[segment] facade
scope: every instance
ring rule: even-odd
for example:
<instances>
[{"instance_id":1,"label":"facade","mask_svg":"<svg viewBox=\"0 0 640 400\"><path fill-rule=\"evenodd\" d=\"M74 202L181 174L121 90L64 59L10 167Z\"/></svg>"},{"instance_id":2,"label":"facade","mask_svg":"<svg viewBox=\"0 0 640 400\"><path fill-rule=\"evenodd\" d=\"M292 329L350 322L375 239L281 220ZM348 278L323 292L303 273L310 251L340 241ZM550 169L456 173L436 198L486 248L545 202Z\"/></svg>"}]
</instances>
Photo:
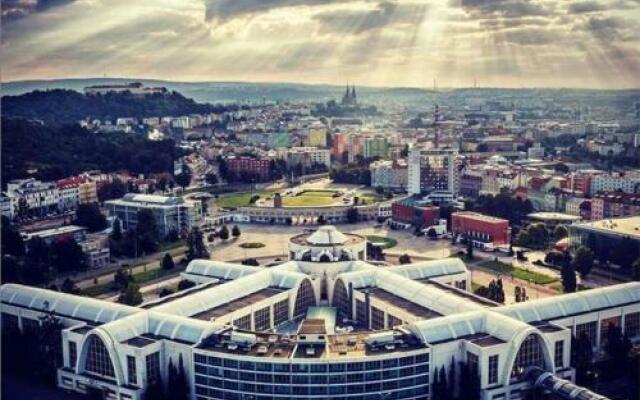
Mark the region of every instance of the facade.
<instances>
[{"instance_id":1,"label":"facade","mask_svg":"<svg viewBox=\"0 0 640 400\"><path fill-rule=\"evenodd\" d=\"M117 218L121 221L123 230L130 230L136 228L138 220L138 211L143 210L151 210L155 216L158 233L161 237L165 237L174 232L178 234L182 234L187 232L193 227L200 224L202 217L202 211L200 202L196 201L187 201L182 198L153 195L137 194L130 193L119 199L106 201L105 205L109 211L110 216Z\"/></svg>"},{"instance_id":2,"label":"facade","mask_svg":"<svg viewBox=\"0 0 640 400\"><path fill-rule=\"evenodd\" d=\"M372 204L353 206L293 207L265 207L253 206L241 207L237 210L237 214L242 221L256 223L283 224L291 224L295 225L302 224L316 224L321 216L325 223L331 224L346 223L349 221L348 214L351 209L357 209L358 220L365 221L374 220L380 217L385 218L391 214L390 209L390 202L381 202Z\"/></svg>"},{"instance_id":3,"label":"facade","mask_svg":"<svg viewBox=\"0 0 640 400\"><path fill-rule=\"evenodd\" d=\"M53 245L62 241L73 240L77 243L84 242L87 238L87 228L81 226L71 225L67 225L61 227L42 230L28 233L25 238L27 241L37 237L41 238L47 245Z\"/></svg>"},{"instance_id":4,"label":"facade","mask_svg":"<svg viewBox=\"0 0 640 400\"><path fill-rule=\"evenodd\" d=\"M235 175L238 176L245 174L255 177L261 181L267 181L270 176L270 166L271 158L260 158L238 157L229 157L225 159L227 169Z\"/></svg>"},{"instance_id":5,"label":"facade","mask_svg":"<svg viewBox=\"0 0 640 400\"><path fill-rule=\"evenodd\" d=\"M392 221L417 227L428 227L436 224L439 218L439 208L434 206L426 205L421 202L411 198L408 198L392 203Z\"/></svg>"},{"instance_id":6,"label":"facade","mask_svg":"<svg viewBox=\"0 0 640 400\"><path fill-rule=\"evenodd\" d=\"M49 182L42 182L32 178L27 179L14 180L7 183L7 188L6 195L11 198L15 208L13 213L17 215L24 210L35 214L44 215L49 212L57 209L60 205L61 199L60 190L56 187L55 183Z\"/></svg>"},{"instance_id":7,"label":"facade","mask_svg":"<svg viewBox=\"0 0 640 400\"><path fill-rule=\"evenodd\" d=\"M481 189L482 191L483 178L479 176L466 174L461 176L460 181L460 195L466 196L474 198L479 196Z\"/></svg>"},{"instance_id":8,"label":"facade","mask_svg":"<svg viewBox=\"0 0 640 400\"><path fill-rule=\"evenodd\" d=\"M310 147L314 147L325 148L327 145L327 130L325 126L321 124L313 124L308 128L307 145Z\"/></svg>"},{"instance_id":9,"label":"facade","mask_svg":"<svg viewBox=\"0 0 640 400\"><path fill-rule=\"evenodd\" d=\"M457 212L452 214L451 219L451 230L453 234L459 235L471 240L476 247L485 247L488 243L492 246L509 244L510 234L509 221L473 212Z\"/></svg>"},{"instance_id":10,"label":"facade","mask_svg":"<svg viewBox=\"0 0 640 400\"><path fill-rule=\"evenodd\" d=\"M457 194L459 189L458 174L457 152L453 150L443 149L430 150L412 149L409 154L408 163L408 186L410 194L422 194L434 191L444 191Z\"/></svg>"},{"instance_id":11,"label":"facade","mask_svg":"<svg viewBox=\"0 0 640 400\"><path fill-rule=\"evenodd\" d=\"M408 181L407 166L402 160L396 161L379 160L370 164L369 169L371 173L371 187L381 187L385 190L406 190Z\"/></svg>"},{"instance_id":12,"label":"facade","mask_svg":"<svg viewBox=\"0 0 640 400\"><path fill-rule=\"evenodd\" d=\"M620 191L631 194L640 193L640 176L627 174L628 175L618 174L599 174L592 177L590 190L592 195L602 191Z\"/></svg>"},{"instance_id":13,"label":"facade","mask_svg":"<svg viewBox=\"0 0 640 400\"><path fill-rule=\"evenodd\" d=\"M371 137L364 138L363 149L363 154L364 158L371 158L375 157L382 158L387 158L389 153L389 144L387 138L383 136L375 136Z\"/></svg>"},{"instance_id":14,"label":"facade","mask_svg":"<svg viewBox=\"0 0 640 400\"><path fill-rule=\"evenodd\" d=\"M289 244L291 259L277 266L263 268L206 260L193 260L181 276L198 284L188 292L176 293L137 307L15 284L4 284L0 289L3 329L34 329L43 313L53 313L66 326L62 333L64 366L58 370L58 385L65 390L87 393L90 389L101 391L106 399L141 400L146 387L159 379L167 383L169 363L183 362L192 399L341 399L358 400L379 399L382 393L396 400L430 400L435 373L452 362L465 364L479 376L479 399L523 400L533 388L551 379L558 384L543 387L562 395L564 385L573 385L571 393L581 393L580 399L594 400L603 398L567 382L576 374L570 360L572 335L587 336L597 356L604 347L609 327L618 326L633 340L640 337L640 282L630 283L504 306L468 292L470 275L463 262L452 258L384 268L376 267L359 258L358 249L367 242L362 236L342 234L331 227L293 237Z\"/></svg>"},{"instance_id":15,"label":"facade","mask_svg":"<svg viewBox=\"0 0 640 400\"><path fill-rule=\"evenodd\" d=\"M271 149L286 148L290 146L290 140L289 133L285 131L275 132L271 133L268 137L268 144Z\"/></svg>"},{"instance_id":16,"label":"facade","mask_svg":"<svg viewBox=\"0 0 640 400\"><path fill-rule=\"evenodd\" d=\"M640 215L640 194L630 194L619 192L602 192L593 196L591 200L591 219L597 220L607 218L615 218Z\"/></svg>"},{"instance_id":17,"label":"facade","mask_svg":"<svg viewBox=\"0 0 640 400\"><path fill-rule=\"evenodd\" d=\"M315 164L323 165L330 169L331 163L331 150L314 147L293 147L282 151L282 155L288 166L294 166L299 164L306 167L309 167Z\"/></svg>"}]
</instances>

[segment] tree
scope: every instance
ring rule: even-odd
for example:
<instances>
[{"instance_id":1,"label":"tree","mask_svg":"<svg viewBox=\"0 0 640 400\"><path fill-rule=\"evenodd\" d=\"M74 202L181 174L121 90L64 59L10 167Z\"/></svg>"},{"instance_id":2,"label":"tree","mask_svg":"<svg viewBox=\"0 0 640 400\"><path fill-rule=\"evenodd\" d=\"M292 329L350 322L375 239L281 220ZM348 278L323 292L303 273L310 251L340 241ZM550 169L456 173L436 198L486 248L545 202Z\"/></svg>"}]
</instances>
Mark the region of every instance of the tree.
<instances>
[{"instance_id":1,"label":"tree","mask_svg":"<svg viewBox=\"0 0 640 400\"><path fill-rule=\"evenodd\" d=\"M132 280L132 278L130 274L124 269L119 269L114 275L113 282L114 280L114 287L117 289L122 289L127 287L128 285Z\"/></svg>"},{"instance_id":2,"label":"tree","mask_svg":"<svg viewBox=\"0 0 640 400\"><path fill-rule=\"evenodd\" d=\"M111 235L111 238L116 241L118 241L122 239L122 225L120 219L116 218L114 219Z\"/></svg>"},{"instance_id":3,"label":"tree","mask_svg":"<svg viewBox=\"0 0 640 400\"><path fill-rule=\"evenodd\" d=\"M62 364L62 330L64 326L60 320L52 311L48 311L47 313L40 317L40 326L37 345L40 361L37 365L36 370L40 372L43 380L50 384L55 385L57 378L57 370Z\"/></svg>"},{"instance_id":4,"label":"tree","mask_svg":"<svg viewBox=\"0 0 640 400\"><path fill-rule=\"evenodd\" d=\"M447 390L448 398L453 399L456 392L457 387L456 376L456 363L454 357L452 356L450 365L448 373L448 385Z\"/></svg>"},{"instance_id":5,"label":"tree","mask_svg":"<svg viewBox=\"0 0 640 400\"><path fill-rule=\"evenodd\" d=\"M571 263L574 270L578 271L582 277L586 277L589 273L593 267L594 257L593 252L589 248L584 246L580 246L576 251L576 252Z\"/></svg>"},{"instance_id":6,"label":"tree","mask_svg":"<svg viewBox=\"0 0 640 400\"><path fill-rule=\"evenodd\" d=\"M183 188L183 191L191 182L191 172L186 168L185 168L182 173L179 174L175 176L175 180L177 184Z\"/></svg>"},{"instance_id":7,"label":"tree","mask_svg":"<svg viewBox=\"0 0 640 400\"><path fill-rule=\"evenodd\" d=\"M636 259L632 265L631 271L631 275L632 279L636 281L640 281L640 257Z\"/></svg>"},{"instance_id":8,"label":"tree","mask_svg":"<svg viewBox=\"0 0 640 400\"><path fill-rule=\"evenodd\" d=\"M135 236L139 249L147 253L154 253L157 249L159 239L155 216L152 210L146 209L140 209L137 213L137 222L135 232Z\"/></svg>"},{"instance_id":9,"label":"tree","mask_svg":"<svg viewBox=\"0 0 640 400\"><path fill-rule=\"evenodd\" d=\"M627 335L623 335L621 328L610 323L608 324L607 334L605 350L610 357L616 362L613 364L623 369L625 367L632 347L631 343Z\"/></svg>"},{"instance_id":10,"label":"tree","mask_svg":"<svg viewBox=\"0 0 640 400\"><path fill-rule=\"evenodd\" d=\"M1 216L1 234L0 238L1 242L1 253L4 255L13 255L19 257L25 255L25 245L22 237L19 231L7 216Z\"/></svg>"},{"instance_id":11,"label":"tree","mask_svg":"<svg viewBox=\"0 0 640 400\"><path fill-rule=\"evenodd\" d=\"M157 377L149 382L143 396L144 400L161 400L165 399L165 395L166 395L162 381L161 376Z\"/></svg>"},{"instance_id":12,"label":"tree","mask_svg":"<svg viewBox=\"0 0 640 400\"><path fill-rule=\"evenodd\" d=\"M325 225L326 223L325 219L323 215L320 215L317 220L317 224L321 225Z\"/></svg>"},{"instance_id":13,"label":"tree","mask_svg":"<svg viewBox=\"0 0 640 400\"><path fill-rule=\"evenodd\" d=\"M202 258L209 259L209 254L204 243L203 233L195 226L190 232L187 238L188 251L187 254L188 259ZM227 234L228 237L228 231Z\"/></svg>"},{"instance_id":14,"label":"tree","mask_svg":"<svg viewBox=\"0 0 640 400\"><path fill-rule=\"evenodd\" d=\"M207 173L205 176L205 181L210 185L214 185L218 184L218 180L219 182L217 175L213 173Z\"/></svg>"},{"instance_id":15,"label":"tree","mask_svg":"<svg viewBox=\"0 0 640 400\"><path fill-rule=\"evenodd\" d=\"M412 261L409 255L405 253L399 257L399 263L402 264L410 264Z\"/></svg>"},{"instance_id":16,"label":"tree","mask_svg":"<svg viewBox=\"0 0 640 400\"><path fill-rule=\"evenodd\" d=\"M170 270L174 268L175 266L173 259L169 253L166 253L163 258L161 262L161 266L163 270Z\"/></svg>"},{"instance_id":17,"label":"tree","mask_svg":"<svg viewBox=\"0 0 640 400\"><path fill-rule=\"evenodd\" d=\"M251 266L259 266L259 263L256 258L247 258L243 260L242 259L241 264Z\"/></svg>"},{"instance_id":18,"label":"tree","mask_svg":"<svg viewBox=\"0 0 640 400\"><path fill-rule=\"evenodd\" d=\"M68 272L86 269L87 265L85 255L80 245L77 244L73 238L71 238L60 242L55 245L52 252L53 260L53 265L58 272Z\"/></svg>"},{"instance_id":19,"label":"tree","mask_svg":"<svg viewBox=\"0 0 640 400\"><path fill-rule=\"evenodd\" d=\"M347 222L353 224L353 223L357 223L359 219L359 213L357 209L358 208L352 207L347 210L346 214Z\"/></svg>"},{"instance_id":20,"label":"tree","mask_svg":"<svg viewBox=\"0 0 640 400\"><path fill-rule=\"evenodd\" d=\"M565 225L560 224L559 226L558 224L554 230L554 237L556 241L558 241L567 237L568 235L568 230Z\"/></svg>"},{"instance_id":21,"label":"tree","mask_svg":"<svg viewBox=\"0 0 640 400\"><path fill-rule=\"evenodd\" d=\"M141 304L143 302L143 298L138 285L133 282L129 282L127 286L121 293L118 299L118 302L124 304L133 306Z\"/></svg>"},{"instance_id":22,"label":"tree","mask_svg":"<svg viewBox=\"0 0 640 400\"><path fill-rule=\"evenodd\" d=\"M105 217L100 210L97 204L79 204L76 210L76 218L75 223L78 225L83 226L87 228L89 232L95 232L103 230L107 227L107 222Z\"/></svg>"},{"instance_id":23,"label":"tree","mask_svg":"<svg viewBox=\"0 0 640 400\"><path fill-rule=\"evenodd\" d=\"M223 240L227 240L229 237L229 230L227 226L225 225L223 225L219 233L219 237Z\"/></svg>"},{"instance_id":24,"label":"tree","mask_svg":"<svg viewBox=\"0 0 640 400\"><path fill-rule=\"evenodd\" d=\"M196 286L196 283L192 281L184 279L185 280L181 280L178 285L178 290L185 290L190 288Z\"/></svg>"},{"instance_id":25,"label":"tree","mask_svg":"<svg viewBox=\"0 0 640 400\"><path fill-rule=\"evenodd\" d=\"M236 225L234 225L231 233L234 238L236 238L240 237L241 233L240 228Z\"/></svg>"},{"instance_id":26,"label":"tree","mask_svg":"<svg viewBox=\"0 0 640 400\"><path fill-rule=\"evenodd\" d=\"M97 192L98 200L102 203L108 200L117 199L122 198L127 192L127 187L122 181L118 179L114 179L112 182L104 183L99 186Z\"/></svg>"},{"instance_id":27,"label":"tree","mask_svg":"<svg viewBox=\"0 0 640 400\"><path fill-rule=\"evenodd\" d=\"M575 270L571 263L565 262L562 267L561 271L561 275L563 290L566 293L571 293L576 291L577 286Z\"/></svg>"},{"instance_id":28,"label":"tree","mask_svg":"<svg viewBox=\"0 0 640 400\"><path fill-rule=\"evenodd\" d=\"M170 295L174 293L173 291L165 287L160 290L159 295L158 293L159 298L162 298Z\"/></svg>"},{"instance_id":29,"label":"tree","mask_svg":"<svg viewBox=\"0 0 640 400\"><path fill-rule=\"evenodd\" d=\"M65 293L76 294L80 294L80 291L76 285L74 281L69 278L66 278L63 282L59 290Z\"/></svg>"}]
</instances>

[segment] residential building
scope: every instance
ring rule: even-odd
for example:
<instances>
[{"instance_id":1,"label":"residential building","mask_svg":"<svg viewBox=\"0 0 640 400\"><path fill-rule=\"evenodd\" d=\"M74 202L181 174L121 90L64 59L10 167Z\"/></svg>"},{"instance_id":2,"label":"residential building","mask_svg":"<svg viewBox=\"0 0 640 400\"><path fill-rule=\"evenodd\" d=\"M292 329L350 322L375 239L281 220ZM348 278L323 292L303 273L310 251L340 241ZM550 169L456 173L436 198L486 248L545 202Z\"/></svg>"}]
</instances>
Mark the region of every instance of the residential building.
<instances>
[{"instance_id":1,"label":"residential building","mask_svg":"<svg viewBox=\"0 0 640 400\"><path fill-rule=\"evenodd\" d=\"M286 160L287 165L294 166L299 164L305 167L309 167L315 164L323 165L328 169L331 165L331 153L329 149L323 149L315 147L293 147L291 148L282 150L279 155Z\"/></svg>"},{"instance_id":2,"label":"residential building","mask_svg":"<svg viewBox=\"0 0 640 400\"><path fill-rule=\"evenodd\" d=\"M591 181L590 194L593 195L602 191L616 191L618 190L627 193L640 193L640 174L626 174L614 173L612 174L599 174L592 177Z\"/></svg>"},{"instance_id":3,"label":"residential building","mask_svg":"<svg viewBox=\"0 0 640 400\"><path fill-rule=\"evenodd\" d=\"M591 219L597 220L607 218L613 218L640 215L640 194L631 194L620 192L599 192L591 200Z\"/></svg>"},{"instance_id":4,"label":"residential building","mask_svg":"<svg viewBox=\"0 0 640 400\"><path fill-rule=\"evenodd\" d=\"M254 157L232 157L234 156L225 158L226 166L228 171L238 177L245 175L257 180L258 181L267 181L270 177L270 171L271 159L266 157L252 158Z\"/></svg>"},{"instance_id":5,"label":"residential building","mask_svg":"<svg viewBox=\"0 0 640 400\"><path fill-rule=\"evenodd\" d=\"M15 208L13 213L18 215L24 211L40 215L44 215L51 211L57 210L61 201L60 191L53 182L42 182L33 178L27 179L8 181L6 195L11 198Z\"/></svg>"},{"instance_id":6,"label":"residential building","mask_svg":"<svg viewBox=\"0 0 640 400\"><path fill-rule=\"evenodd\" d=\"M393 191L396 190L406 190L408 181L407 169L407 163L403 160L392 161L384 160L379 160L370 164L369 168L371 173L371 187L381 187L385 190Z\"/></svg>"},{"instance_id":7,"label":"residential building","mask_svg":"<svg viewBox=\"0 0 640 400\"><path fill-rule=\"evenodd\" d=\"M376 157L381 158L385 158L388 156L389 148L389 144L387 138L383 136L377 135L372 137L368 137L364 139L363 156L367 159Z\"/></svg>"},{"instance_id":8,"label":"residential building","mask_svg":"<svg viewBox=\"0 0 640 400\"><path fill-rule=\"evenodd\" d=\"M138 222L138 212L141 210L150 210L154 215L159 236L162 238L166 237L173 233L180 234L185 234L190 231L193 227L199 225L202 219L202 211L200 202L196 201L189 201L179 197L168 197L164 196L130 193L119 199L106 201L105 205L109 211L110 216L117 218L121 221L123 230L135 230Z\"/></svg>"},{"instance_id":9,"label":"residential building","mask_svg":"<svg viewBox=\"0 0 640 400\"><path fill-rule=\"evenodd\" d=\"M325 126L319 123L317 124L312 124L308 129L307 142L307 146L312 147L316 147L323 148L327 147L327 130Z\"/></svg>"},{"instance_id":10,"label":"residential building","mask_svg":"<svg viewBox=\"0 0 640 400\"><path fill-rule=\"evenodd\" d=\"M428 193L432 191L442 191L457 194L459 187L458 177L459 163L457 159L458 155L456 151L445 149L428 150L418 149L411 149L408 161L408 186L410 194L421 194Z\"/></svg>"}]
</instances>

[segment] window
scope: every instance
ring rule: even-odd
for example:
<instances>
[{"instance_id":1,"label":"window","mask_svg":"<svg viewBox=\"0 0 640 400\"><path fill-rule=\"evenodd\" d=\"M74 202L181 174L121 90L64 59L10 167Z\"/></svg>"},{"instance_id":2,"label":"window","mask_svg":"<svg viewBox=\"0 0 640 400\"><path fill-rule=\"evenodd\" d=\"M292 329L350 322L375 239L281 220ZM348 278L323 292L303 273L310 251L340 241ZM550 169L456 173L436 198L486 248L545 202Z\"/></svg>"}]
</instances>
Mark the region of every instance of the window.
<instances>
[{"instance_id":1,"label":"window","mask_svg":"<svg viewBox=\"0 0 640 400\"><path fill-rule=\"evenodd\" d=\"M351 315L352 311L350 302L347 290L342 280L338 280L335 285L334 292L333 302L333 306L337 308L338 320L340 322L344 319L351 319Z\"/></svg>"},{"instance_id":2,"label":"window","mask_svg":"<svg viewBox=\"0 0 640 400\"><path fill-rule=\"evenodd\" d=\"M136 361L135 357L131 356L132 355L127 355L127 364L128 382L131 384L136 385L137 383L137 378Z\"/></svg>"},{"instance_id":3,"label":"window","mask_svg":"<svg viewBox=\"0 0 640 400\"><path fill-rule=\"evenodd\" d=\"M366 324L368 319L367 316L367 310L366 306L364 302L359 300L356 300L356 320L357 320L359 324L364 325Z\"/></svg>"},{"instance_id":4,"label":"window","mask_svg":"<svg viewBox=\"0 0 640 400\"><path fill-rule=\"evenodd\" d=\"M576 338L579 338L585 335L593 348L596 344L597 322L593 321L587 323L576 325Z\"/></svg>"},{"instance_id":5,"label":"window","mask_svg":"<svg viewBox=\"0 0 640 400\"><path fill-rule=\"evenodd\" d=\"M564 367L564 340L558 340L555 345L553 361L556 365L556 369Z\"/></svg>"},{"instance_id":6,"label":"window","mask_svg":"<svg viewBox=\"0 0 640 400\"><path fill-rule=\"evenodd\" d=\"M498 371L499 355L493 355L489 357L488 364L488 383L491 384L496 384L498 381Z\"/></svg>"},{"instance_id":7,"label":"window","mask_svg":"<svg viewBox=\"0 0 640 400\"><path fill-rule=\"evenodd\" d=\"M469 369L471 375L478 375L479 367L479 362L478 357L477 355L470 352L467 352L467 362Z\"/></svg>"},{"instance_id":8,"label":"window","mask_svg":"<svg viewBox=\"0 0 640 400\"><path fill-rule=\"evenodd\" d=\"M636 336L640 334L640 312L636 312L634 313L630 313L625 316L625 333L630 337Z\"/></svg>"},{"instance_id":9,"label":"window","mask_svg":"<svg viewBox=\"0 0 640 400\"><path fill-rule=\"evenodd\" d=\"M254 317L255 329L257 331L263 331L267 330L271 328L270 311L270 307L265 307L265 308L258 310L254 313Z\"/></svg>"},{"instance_id":10,"label":"window","mask_svg":"<svg viewBox=\"0 0 640 400\"><path fill-rule=\"evenodd\" d=\"M313 289L311 282L306 278L300 285L296 296L295 307L295 316L299 316L305 313L309 307L315 305L315 297Z\"/></svg>"},{"instance_id":11,"label":"window","mask_svg":"<svg viewBox=\"0 0 640 400\"><path fill-rule=\"evenodd\" d=\"M380 330L385 328L384 313L383 311L375 307L371 307L371 329L376 330Z\"/></svg>"},{"instance_id":12,"label":"window","mask_svg":"<svg viewBox=\"0 0 640 400\"><path fill-rule=\"evenodd\" d=\"M68 342L69 350L69 364L71 368L75 368L77 360L77 347L75 342L71 341Z\"/></svg>"},{"instance_id":13,"label":"window","mask_svg":"<svg viewBox=\"0 0 640 400\"><path fill-rule=\"evenodd\" d=\"M608 318L600 320L600 346L604 346L607 344L608 340L609 331L611 327L619 327L621 319L620 317L611 317L613 318Z\"/></svg>"},{"instance_id":14,"label":"window","mask_svg":"<svg viewBox=\"0 0 640 400\"><path fill-rule=\"evenodd\" d=\"M233 321L233 325L237 327L238 329L243 330L251 330L251 316L252 315L248 314Z\"/></svg>"},{"instance_id":15,"label":"window","mask_svg":"<svg viewBox=\"0 0 640 400\"><path fill-rule=\"evenodd\" d=\"M395 327L396 326L402 325L402 320L390 314L388 314L387 317L387 328L389 328L390 329Z\"/></svg>"},{"instance_id":16,"label":"window","mask_svg":"<svg viewBox=\"0 0 640 400\"><path fill-rule=\"evenodd\" d=\"M105 345L99 337L92 335L90 339L87 358L86 360L85 369L90 373L108 377L115 377L114 368Z\"/></svg>"},{"instance_id":17,"label":"window","mask_svg":"<svg viewBox=\"0 0 640 400\"><path fill-rule=\"evenodd\" d=\"M535 335L529 335L523 342L516 356L511 373L512 380L520 380L527 367L534 366L544 368L544 357L539 337Z\"/></svg>"},{"instance_id":18,"label":"window","mask_svg":"<svg viewBox=\"0 0 640 400\"><path fill-rule=\"evenodd\" d=\"M281 301L274 304L274 325L277 326L289 320L289 301L290 300L286 299Z\"/></svg>"},{"instance_id":19,"label":"window","mask_svg":"<svg viewBox=\"0 0 640 400\"><path fill-rule=\"evenodd\" d=\"M156 382L160 377L160 365L159 352L156 352L146 356L146 366L147 380L148 384Z\"/></svg>"}]
</instances>

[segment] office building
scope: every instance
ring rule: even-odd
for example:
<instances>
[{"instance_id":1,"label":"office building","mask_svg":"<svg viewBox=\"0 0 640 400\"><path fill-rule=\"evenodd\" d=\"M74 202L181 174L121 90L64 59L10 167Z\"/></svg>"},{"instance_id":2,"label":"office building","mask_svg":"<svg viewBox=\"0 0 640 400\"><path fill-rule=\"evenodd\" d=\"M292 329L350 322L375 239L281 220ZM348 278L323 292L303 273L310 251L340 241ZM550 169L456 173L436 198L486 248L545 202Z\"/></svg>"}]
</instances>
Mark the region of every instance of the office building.
<instances>
[{"instance_id":1,"label":"office building","mask_svg":"<svg viewBox=\"0 0 640 400\"><path fill-rule=\"evenodd\" d=\"M138 212L141 210L150 210L155 217L158 234L162 239L173 233L180 235L188 233L192 227L197 226L200 222L202 218L202 211L200 202L196 201L189 201L179 197L169 197L156 195L136 194L130 193L119 199L106 201L105 205L109 212L110 216L114 217L120 220L124 230L135 230L138 222Z\"/></svg>"},{"instance_id":2,"label":"office building","mask_svg":"<svg viewBox=\"0 0 640 400\"><path fill-rule=\"evenodd\" d=\"M389 149L389 144L387 138L383 136L379 136L367 137L364 139L363 148L363 156L367 159L376 157L380 158L384 158L388 157Z\"/></svg>"},{"instance_id":3,"label":"office building","mask_svg":"<svg viewBox=\"0 0 640 400\"><path fill-rule=\"evenodd\" d=\"M371 175L371 187L376 188L381 187L385 190L391 191L400 190L406 190L408 181L407 168L407 163L403 160L396 160L392 161L380 160L370 164L369 168Z\"/></svg>"},{"instance_id":4,"label":"office building","mask_svg":"<svg viewBox=\"0 0 640 400\"><path fill-rule=\"evenodd\" d=\"M461 236L472 242L475 247L484 248L508 244L510 236L509 220L494 217L472 212L457 212L452 214L451 219L451 233Z\"/></svg>"},{"instance_id":5,"label":"office building","mask_svg":"<svg viewBox=\"0 0 640 400\"><path fill-rule=\"evenodd\" d=\"M427 150L419 149L412 149L409 154L408 163L408 186L410 194L425 194L434 191L448 192L453 194L457 194L459 189L457 151L446 149Z\"/></svg>"}]
</instances>

